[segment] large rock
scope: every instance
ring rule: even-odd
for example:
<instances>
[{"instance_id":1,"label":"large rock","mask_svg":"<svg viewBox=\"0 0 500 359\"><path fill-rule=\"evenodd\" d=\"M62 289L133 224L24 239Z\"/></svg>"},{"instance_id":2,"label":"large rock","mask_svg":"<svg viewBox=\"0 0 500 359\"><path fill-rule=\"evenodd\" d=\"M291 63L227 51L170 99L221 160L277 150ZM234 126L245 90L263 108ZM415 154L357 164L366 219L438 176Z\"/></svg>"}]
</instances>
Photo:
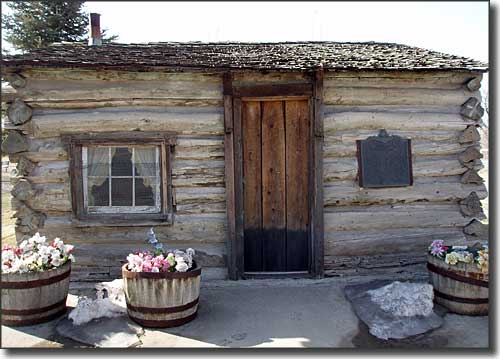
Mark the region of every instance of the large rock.
<instances>
[{"instance_id":1,"label":"large rock","mask_svg":"<svg viewBox=\"0 0 500 359\"><path fill-rule=\"evenodd\" d=\"M421 283L404 283L379 280L362 284L348 286L344 289L346 296L351 303L356 314L368 327L370 333L378 338L386 340L391 339L402 339L425 333L429 331L440 327L443 323L443 319L433 312L433 294L431 284Z\"/></svg>"},{"instance_id":2,"label":"large rock","mask_svg":"<svg viewBox=\"0 0 500 359\"><path fill-rule=\"evenodd\" d=\"M71 320L65 318L60 321L56 328L57 333L62 336L86 344L96 347L105 348L122 348L133 347L141 344L138 336L144 334L144 330L139 326L131 321L125 315L120 317L95 319L87 323L80 325L74 325Z\"/></svg>"}]
</instances>

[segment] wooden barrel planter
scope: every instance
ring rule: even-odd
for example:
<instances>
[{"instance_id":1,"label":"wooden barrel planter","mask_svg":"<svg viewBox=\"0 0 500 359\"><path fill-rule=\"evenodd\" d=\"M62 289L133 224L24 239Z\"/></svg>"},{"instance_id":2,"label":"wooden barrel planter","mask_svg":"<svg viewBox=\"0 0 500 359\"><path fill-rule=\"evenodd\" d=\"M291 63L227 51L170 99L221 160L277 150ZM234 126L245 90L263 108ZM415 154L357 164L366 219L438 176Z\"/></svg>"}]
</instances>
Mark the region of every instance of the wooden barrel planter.
<instances>
[{"instance_id":1,"label":"wooden barrel planter","mask_svg":"<svg viewBox=\"0 0 500 359\"><path fill-rule=\"evenodd\" d=\"M467 315L488 315L489 281L488 274L482 273L475 263L466 263L460 262L455 265L448 265L442 260L428 254L427 267L430 273L434 289L434 301L439 304L447 308L452 312Z\"/></svg>"},{"instance_id":2,"label":"wooden barrel planter","mask_svg":"<svg viewBox=\"0 0 500 359\"><path fill-rule=\"evenodd\" d=\"M21 326L32 325L46 322L54 319L66 313L66 303L69 287L71 268L71 261L69 261L58 268L41 272L15 273L2 273L1 290L2 324L10 326Z\"/></svg>"},{"instance_id":3,"label":"wooden barrel planter","mask_svg":"<svg viewBox=\"0 0 500 359\"><path fill-rule=\"evenodd\" d=\"M197 313L199 297L201 273L201 267L194 263L192 270L185 272L161 272L157 273L147 272L133 272L128 270L126 263L122 268L122 274L124 282L124 290L127 306L128 315L134 321L145 327L163 327L161 328L180 326L194 319Z\"/></svg>"}]
</instances>

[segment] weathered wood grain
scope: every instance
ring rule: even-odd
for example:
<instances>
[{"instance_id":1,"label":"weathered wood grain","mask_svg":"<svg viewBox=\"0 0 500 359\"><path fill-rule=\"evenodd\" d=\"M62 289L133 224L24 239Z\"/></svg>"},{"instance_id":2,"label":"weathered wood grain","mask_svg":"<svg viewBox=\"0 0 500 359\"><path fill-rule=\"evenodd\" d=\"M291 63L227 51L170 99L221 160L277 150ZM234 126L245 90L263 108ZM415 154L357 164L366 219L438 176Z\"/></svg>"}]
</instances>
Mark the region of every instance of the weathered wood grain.
<instances>
[{"instance_id":1,"label":"weathered wood grain","mask_svg":"<svg viewBox=\"0 0 500 359\"><path fill-rule=\"evenodd\" d=\"M225 202L225 198L226 192L224 187L176 187L175 190L175 200L177 204L195 204L206 203L221 202Z\"/></svg>"},{"instance_id":2,"label":"weathered wood grain","mask_svg":"<svg viewBox=\"0 0 500 359\"><path fill-rule=\"evenodd\" d=\"M154 81L162 81L166 82L171 81L176 81L200 83L222 83L222 78L221 74L200 73L178 72L150 72L106 70L102 69L91 70L83 69L68 69L46 68L28 68L23 70L21 74L27 78L34 80L71 80L94 81L98 80L107 82L122 81L141 81L145 82Z\"/></svg>"},{"instance_id":3,"label":"weathered wood grain","mask_svg":"<svg viewBox=\"0 0 500 359\"><path fill-rule=\"evenodd\" d=\"M339 181L328 183L324 188L324 200L325 206L342 205L353 205L357 204L364 205L376 204L409 203L419 201L437 202L442 201L458 201L467 197L474 190L482 200L487 196L486 187L482 184L463 184L459 182L459 177L452 176L442 178L446 181L440 181L439 177L427 178L431 180L426 182L425 178L415 178L414 185L409 187L361 189L354 180Z\"/></svg>"},{"instance_id":4,"label":"weathered wood grain","mask_svg":"<svg viewBox=\"0 0 500 359\"><path fill-rule=\"evenodd\" d=\"M480 92L472 92L462 89L452 90L436 89L404 88L383 88L361 87L330 87L326 86L325 89L324 101L326 105L411 105L416 106L420 105L439 106L453 106L460 105L467 101L470 97L476 97L480 100Z\"/></svg>"},{"instance_id":5,"label":"weathered wood grain","mask_svg":"<svg viewBox=\"0 0 500 359\"><path fill-rule=\"evenodd\" d=\"M465 121L459 115L449 114L406 113L388 113L366 112L346 112L344 113L325 113L324 124L325 133L340 131L359 129L368 130L377 130L384 128L390 132L393 130L426 130L428 131L437 130L460 131L465 130L468 125L474 124L474 121Z\"/></svg>"},{"instance_id":6,"label":"weathered wood grain","mask_svg":"<svg viewBox=\"0 0 500 359\"><path fill-rule=\"evenodd\" d=\"M222 135L224 130L223 123L223 112L221 108L192 109L179 107L173 108L149 107L118 107L87 110L36 110L32 119L34 137L53 137L65 133L78 133L124 131L167 131L175 133L186 134Z\"/></svg>"},{"instance_id":7,"label":"weathered wood grain","mask_svg":"<svg viewBox=\"0 0 500 359\"><path fill-rule=\"evenodd\" d=\"M458 203L442 204L431 204L410 204L388 205L328 207L324 215L325 223L325 232L336 231L368 230L373 229L400 228L418 228L441 227L462 227L470 222L470 218L465 218L461 213Z\"/></svg>"},{"instance_id":8,"label":"weathered wood grain","mask_svg":"<svg viewBox=\"0 0 500 359\"><path fill-rule=\"evenodd\" d=\"M285 135L283 105L282 101L267 101L262 103L262 226L263 230L266 234L263 244L263 271L282 270L286 267L284 255L286 247L286 198Z\"/></svg>"},{"instance_id":9,"label":"weathered wood grain","mask_svg":"<svg viewBox=\"0 0 500 359\"><path fill-rule=\"evenodd\" d=\"M32 183L62 183L70 181L69 168L69 161L53 161L47 162L38 162L36 166L28 178Z\"/></svg>"},{"instance_id":10,"label":"weathered wood grain","mask_svg":"<svg viewBox=\"0 0 500 359\"><path fill-rule=\"evenodd\" d=\"M50 238L57 237L75 244L84 243L90 244L119 243L126 244L134 241L144 243L145 234L147 230L148 226L138 226L134 225L117 227L108 226L88 227L78 227L72 223L71 215L61 217L56 217L48 216L43 227L39 229L41 234L49 236ZM226 217L225 213L206 213L202 214L179 214L175 216L174 224L170 226L155 226L155 232L159 238L163 238L162 241L166 247L178 247L184 243L191 244L194 242L199 243L224 243L226 238Z\"/></svg>"},{"instance_id":11,"label":"weathered wood grain","mask_svg":"<svg viewBox=\"0 0 500 359\"><path fill-rule=\"evenodd\" d=\"M360 230L342 231L330 230L325 233L325 256L354 256L392 254L410 252L420 252L423 256L431 242L438 239L445 240L446 243L452 243L457 245L464 244L466 240L461 227L454 227L406 228L393 228Z\"/></svg>"},{"instance_id":12,"label":"weathered wood grain","mask_svg":"<svg viewBox=\"0 0 500 359\"><path fill-rule=\"evenodd\" d=\"M261 102L257 101L246 101L242 103L242 124L243 172L244 180L243 191L244 201L243 205L244 217L244 249L245 257L244 259L246 271L258 271L262 270L263 260L262 255L257 255L262 252L263 240L262 227L263 223L262 216L262 160L262 137Z\"/></svg>"},{"instance_id":13,"label":"weathered wood grain","mask_svg":"<svg viewBox=\"0 0 500 359\"><path fill-rule=\"evenodd\" d=\"M135 98L158 99L201 99L222 100L222 81L185 81L172 79L168 81L155 80L145 81L129 81L125 80L119 81L85 80L41 80L29 78L26 86L17 90L18 95L26 101L33 101L88 100L106 100Z\"/></svg>"},{"instance_id":14,"label":"weathered wood grain","mask_svg":"<svg viewBox=\"0 0 500 359\"><path fill-rule=\"evenodd\" d=\"M438 156L447 155L458 154L467 149L467 145L458 143L456 140L442 141L432 141L412 138L412 156L427 156L434 155ZM355 157L357 151L355 142L342 142L330 141L330 136L326 136L323 148L323 155L326 157ZM360 136L360 140L369 136L364 137Z\"/></svg>"},{"instance_id":15,"label":"weathered wood grain","mask_svg":"<svg viewBox=\"0 0 500 359\"><path fill-rule=\"evenodd\" d=\"M422 177L427 176L431 177L459 175L465 173L468 169L467 167L463 166L456 156L421 156L413 159L413 177ZM339 158L329 158L324 160L324 182L330 182L336 180L356 179L358 170L358 162L356 158L350 157L341 157Z\"/></svg>"},{"instance_id":16,"label":"weathered wood grain","mask_svg":"<svg viewBox=\"0 0 500 359\"><path fill-rule=\"evenodd\" d=\"M420 73L404 74L400 72L395 73L378 71L374 74L369 72L357 71L352 73L332 72L325 72L325 87L363 87L386 88L401 88L405 89L409 88L436 89L461 89L464 84L475 78L474 74L466 73L459 73L441 72L433 74L429 73ZM476 91L478 89L468 88L472 91Z\"/></svg>"},{"instance_id":17,"label":"weathered wood grain","mask_svg":"<svg viewBox=\"0 0 500 359\"><path fill-rule=\"evenodd\" d=\"M308 234L310 211L308 168L310 168L310 115L309 101L305 100L299 101L285 101L285 134L286 152L285 156L286 178L286 185L285 189L286 197L286 267L288 271L294 271L307 270L308 266L309 248L310 243Z\"/></svg>"}]
</instances>

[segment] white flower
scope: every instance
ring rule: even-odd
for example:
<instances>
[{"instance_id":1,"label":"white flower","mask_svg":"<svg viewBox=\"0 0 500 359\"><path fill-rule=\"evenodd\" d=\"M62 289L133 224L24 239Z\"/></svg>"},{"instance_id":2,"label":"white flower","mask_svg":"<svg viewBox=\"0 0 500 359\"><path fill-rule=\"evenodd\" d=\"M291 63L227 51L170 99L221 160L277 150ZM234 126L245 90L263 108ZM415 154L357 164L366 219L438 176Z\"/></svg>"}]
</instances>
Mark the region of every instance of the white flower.
<instances>
[{"instance_id":1,"label":"white flower","mask_svg":"<svg viewBox=\"0 0 500 359\"><path fill-rule=\"evenodd\" d=\"M61 265L61 261L60 257L56 256L57 257L52 257L51 264L55 267L59 267Z\"/></svg>"},{"instance_id":2,"label":"white flower","mask_svg":"<svg viewBox=\"0 0 500 359\"><path fill-rule=\"evenodd\" d=\"M195 254L195 250L191 248L189 248L186 250L186 254L189 256L193 257Z\"/></svg>"},{"instance_id":3,"label":"white flower","mask_svg":"<svg viewBox=\"0 0 500 359\"><path fill-rule=\"evenodd\" d=\"M459 258L456 252L450 252L452 253L448 253L445 258L445 263L452 265L456 265L459 259Z\"/></svg>"},{"instance_id":4,"label":"white flower","mask_svg":"<svg viewBox=\"0 0 500 359\"><path fill-rule=\"evenodd\" d=\"M155 267L154 266L151 270L151 272L159 272L159 268Z\"/></svg>"},{"instance_id":5,"label":"white flower","mask_svg":"<svg viewBox=\"0 0 500 359\"><path fill-rule=\"evenodd\" d=\"M185 272L189 269L187 264L184 262L178 262L176 266L175 265L175 269L179 272Z\"/></svg>"}]
</instances>

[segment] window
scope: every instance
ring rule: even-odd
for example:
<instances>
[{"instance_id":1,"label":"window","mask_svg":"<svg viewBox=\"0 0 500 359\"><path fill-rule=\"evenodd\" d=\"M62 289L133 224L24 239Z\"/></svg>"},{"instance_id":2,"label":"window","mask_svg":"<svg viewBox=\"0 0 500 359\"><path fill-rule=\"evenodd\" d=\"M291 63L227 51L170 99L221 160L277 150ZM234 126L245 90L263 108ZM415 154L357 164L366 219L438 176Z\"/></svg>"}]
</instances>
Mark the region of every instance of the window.
<instances>
[{"instance_id":1,"label":"window","mask_svg":"<svg viewBox=\"0 0 500 359\"><path fill-rule=\"evenodd\" d=\"M160 171L159 154L160 150L159 146L118 146L84 146L82 150L84 205L88 213L115 213L119 212L140 213L157 213L161 212L160 189Z\"/></svg>"},{"instance_id":2,"label":"window","mask_svg":"<svg viewBox=\"0 0 500 359\"><path fill-rule=\"evenodd\" d=\"M137 133L119 133L79 135L69 135L62 137L70 146L70 165L73 208L76 219L80 221L87 221L98 220L100 223L107 220L111 223L126 222L132 225L141 221L166 221L172 218L171 181L171 154L175 140L170 134L141 132Z\"/></svg>"}]
</instances>

